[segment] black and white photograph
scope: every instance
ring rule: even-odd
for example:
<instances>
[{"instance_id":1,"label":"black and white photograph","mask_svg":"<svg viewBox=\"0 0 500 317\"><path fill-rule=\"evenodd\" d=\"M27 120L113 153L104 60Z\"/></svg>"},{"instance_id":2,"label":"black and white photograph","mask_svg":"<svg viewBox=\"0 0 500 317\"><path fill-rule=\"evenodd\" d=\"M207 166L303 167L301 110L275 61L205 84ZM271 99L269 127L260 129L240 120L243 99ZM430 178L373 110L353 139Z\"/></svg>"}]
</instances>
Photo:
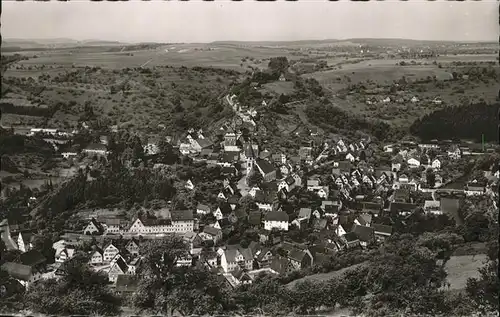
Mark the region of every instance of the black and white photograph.
<instances>
[{"instance_id":1,"label":"black and white photograph","mask_svg":"<svg viewBox=\"0 0 500 317\"><path fill-rule=\"evenodd\" d=\"M200 1L67 1L1 1L0 187L0 315L41 317L66 316L364 316L499 316L498 273L500 146L499 1Z\"/></svg>"}]
</instances>

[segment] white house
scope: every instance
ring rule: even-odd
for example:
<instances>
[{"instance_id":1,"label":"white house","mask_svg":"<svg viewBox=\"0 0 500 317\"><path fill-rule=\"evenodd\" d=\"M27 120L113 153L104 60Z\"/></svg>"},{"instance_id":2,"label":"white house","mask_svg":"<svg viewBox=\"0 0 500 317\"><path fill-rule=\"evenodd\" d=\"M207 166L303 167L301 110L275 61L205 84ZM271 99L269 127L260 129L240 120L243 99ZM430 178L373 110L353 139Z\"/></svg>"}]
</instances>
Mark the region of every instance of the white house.
<instances>
[{"instance_id":1,"label":"white house","mask_svg":"<svg viewBox=\"0 0 500 317\"><path fill-rule=\"evenodd\" d=\"M441 163L439 159L434 159L432 162L431 167L434 169L439 170L441 167Z\"/></svg>"},{"instance_id":2,"label":"white house","mask_svg":"<svg viewBox=\"0 0 500 317\"><path fill-rule=\"evenodd\" d=\"M276 229L286 231L288 231L289 225L289 218L288 214L284 212L272 211L266 214L264 222L264 229L267 230L271 231L272 229Z\"/></svg>"},{"instance_id":3,"label":"white house","mask_svg":"<svg viewBox=\"0 0 500 317\"><path fill-rule=\"evenodd\" d=\"M210 213L210 207L206 205L202 204L198 204L197 207L197 214L200 214L205 215Z\"/></svg>"},{"instance_id":4,"label":"white house","mask_svg":"<svg viewBox=\"0 0 500 317\"><path fill-rule=\"evenodd\" d=\"M92 144L88 145L84 150L83 148L83 153L90 155L95 155L104 156L108 154L109 153L105 144L99 144L95 143L97 144Z\"/></svg>"},{"instance_id":5,"label":"white house","mask_svg":"<svg viewBox=\"0 0 500 317\"><path fill-rule=\"evenodd\" d=\"M55 262L62 263L72 258L75 252L75 249L73 248L65 248L56 253L55 258Z\"/></svg>"},{"instance_id":6,"label":"white house","mask_svg":"<svg viewBox=\"0 0 500 317\"><path fill-rule=\"evenodd\" d=\"M90 235L101 234L104 232L104 229L102 225L94 218L92 218L89 223L85 228L83 233L86 235Z\"/></svg>"},{"instance_id":7,"label":"white house","mask_svg":"<svg viewBox=\"0 0 500 317\"><path fill-rule=\"evenodd\" d=\"M237 248L229 247L225 250L219 249L218 252L221 256L221 266L226 273L234 271L241 268L242 269L251 270L253 267L253 258L252 251L248 248L240 248L242 247Z\"/></svg>"},{"instance_id":8,"label":"white house","mask_svg":"<svg viewBox=\"0 0 500 317\"><path fill-rule=\"evenodd\" d=\"M417 168L421 165L420 161L415 158L409 158L407 162L410 168Z\"/></svg>"},{"instance_id":9,"label":"white house","mask_svg":"<svg viewBox=\"0 0 500 317\"><path fill-rule=\"evenodd\" d=\"M104 263L103 253L101 249L96 248L95 250L90 253L90 264L94 265L98 265Z\"/></svg>"},{"instance_id":10,"label":"white house","mask_svg":"<svg viewBox=\"0 0 500 317\"><path fill-rule=\"evenodd\" d=\"M16 240L17 246L18 246L18 250L22 252L23 253L28 251L32 249L33 247L32 242L31 244L32 237L31 233L25 232L20 232Z\"/></svg>"},{"instance_id":11,"label":"white house","mask_svg":"<svg viewBox=\"0 0 500 317\"><path fill-rule=\"evenodd\" d=\"M186 210L182 210L178 211L170 211L171 217L170 219L150 219L142 221L141 219L137 218L133 223L127 232L135 234L156 234L177 233L181 233L192 232L194 228L194 219L192 211Z\"/></svg>"},{"instance_id":12,"label":"white house","mask_svg":"<svg viewBox=\"0 0 500 317\"><path fill-rule=\"evenodd\" d=\"M65 152L61 153L62 157L66 159L69 159L71 157L76 157L77 155L77 153L75 152Z\"/></svg>"},{"instance_id":13,"label":"white house","mask_svg":"<svg viewBox=\"0 0 500 317\"><path fill-rule=\"evenodd\" d=\"M113 245L112 243L108 243L103 249L103 261L106 263L111 262L119 252L118 248Z\"/></svg>"},{"instance_id":14,"label":"white house","mask_svg":"<svg viewBox=\"0 0 500 317\"><path fill-rule=\"evenodd\" d=\"M345 159L350 161L353 162L355 161L355 157L352 153L348 153L345 158Z\"/></svg>"},{"instance_id":15,"label":"white house","mask_svg":"<svg viewBox=\"0 0 500 317\"><path fill-rule=\"evenodd\" d=\"M329 190L328 186L324 186L321 188L316 192L319 197L323 199L325 199L327 198L329 194Z\"/></svg>"},{"instance_id":16,"label":"white house","mask_svg":"<svg viewBox=\"0 0 500 317\"><path fill-rule=\"evenodd\" d=\"M187 189L192 190L194 189L194 185L192 181L190 179L186 182L185 187Z\"/></svg>"}]
</instances>

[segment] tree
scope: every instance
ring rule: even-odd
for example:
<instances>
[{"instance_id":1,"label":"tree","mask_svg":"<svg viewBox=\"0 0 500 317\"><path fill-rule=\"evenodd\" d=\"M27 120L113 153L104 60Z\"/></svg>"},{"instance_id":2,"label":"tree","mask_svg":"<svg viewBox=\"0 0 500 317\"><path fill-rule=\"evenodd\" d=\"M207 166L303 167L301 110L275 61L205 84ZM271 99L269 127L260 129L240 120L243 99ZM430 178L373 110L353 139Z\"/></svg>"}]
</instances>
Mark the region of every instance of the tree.
<instances>
[{"instance_id":1,"label":"tree","mask_svg":"<svg viewBox=\"0 0 500 317\"><path fill-rule=\"evenodd\" d=\"M53 263L55 260L55 249L53 249L53 243L52 234L47 230L43 230L33 236L33 248L43 254L45 258L46 258L48 263Z\"/></svg>"},{"instance_id":2,"label":"tree","mask_svg":"<svg viewBox=\"0 0 500 317\"><path fill-rule=\"evenodd\" d=\"M436 177L433 171L429 169L426 173L426 178L427 184L430 188L434 188L435 186L436 181Z\"/></svg>"},{"instance_id":3,"label":"tree","mask_svg":"<svg viewBox=\"0 0 500 317\"><path fill-rule=\"evenodd\" d=\"M254 168L249 173L251 174L247 176L247 182L250 187L258 186L262 183L263 179L263 178L260 172Z\"/></svg>"},{"instance_id":4,"label":"tree","mask_svg":"<svg viewBox=\"0 0 500 317\"><path fill-rule=\"evenodd\" d=\"M274 58L270 58L270 60L268 64L268 68L274 73L278 73L279 74L285 72L288 68L289 65L288 60L286 57L272 57Z\"/></svg>"},{"instance_id":5,"label":"tree","mask_svg":"<svg viewBox=\"0 0 500 317\"><path fill-rule=\"evenodd\" d=\"M120 300L109 291L108 286L109 282L107 276L101 273L96 272L89 268L85 261L85 255L78 255L64 263L62 268L63 274L62 278L58 280L54 279L42 280L38 282L36 287L29 288L26 297L26 301L31 309L36 312L54 315L87 315L91 314L108 315L117 315L120 311Z\"/></svg>"},{"instance_id":6,"label":"tree","mask_svg":"<svg viewBox=\"0 0 500 317\"><path fill-rule=\"evenodd\" d=\"M491 260L483 267L479 268L480 278L469 278L467 281L466 292L473 300L480 311L484 313L487 312L498 312L499 308L499 287L500 283L498 275L498 258L495 260Z\"/></svg>"}]
</instances>

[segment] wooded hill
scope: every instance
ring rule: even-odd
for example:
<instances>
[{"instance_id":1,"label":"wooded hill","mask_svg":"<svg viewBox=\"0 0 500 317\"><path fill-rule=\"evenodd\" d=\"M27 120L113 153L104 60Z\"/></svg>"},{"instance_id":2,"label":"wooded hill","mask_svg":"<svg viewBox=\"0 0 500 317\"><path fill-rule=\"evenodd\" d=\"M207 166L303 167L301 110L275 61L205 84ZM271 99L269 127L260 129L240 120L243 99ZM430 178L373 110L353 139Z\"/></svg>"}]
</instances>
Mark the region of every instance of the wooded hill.
<instances>
[{"instance_id":1,"label":"wooded hill","mask_svg":"<svg viewBox=\"0 0 500 317\"><path fill-rule=\"evenodd\" d=\"M486 141L495 141L497 138L497 131L499 104L492 105L485 102L462 107L447 107L441 110L435 111L415 121L410 128L411 133L425 140L438 139L471 139L480 142L483 134Z\"/></svg>"}]
</instances>

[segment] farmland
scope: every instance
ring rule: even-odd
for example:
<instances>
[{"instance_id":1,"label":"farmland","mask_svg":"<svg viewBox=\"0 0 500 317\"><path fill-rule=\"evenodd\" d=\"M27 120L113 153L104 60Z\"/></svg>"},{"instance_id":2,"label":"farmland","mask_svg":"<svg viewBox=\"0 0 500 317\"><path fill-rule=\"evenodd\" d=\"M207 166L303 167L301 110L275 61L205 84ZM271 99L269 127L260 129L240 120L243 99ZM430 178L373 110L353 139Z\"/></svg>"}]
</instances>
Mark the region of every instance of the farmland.
<instances>
[{"instance_id":1,"label":"farmland","mask_svg":"<svg viewBox=\"0 0 500 317\"><path fill-rule=\"evenodd\" d=\"M13 87L9 93L24 96L30 104L54 106L61 103L66 105L47 120L22 113L7 113L2 125L38 126L42 124L72 127L81 119L85 104L92 105L94 114L106 122L147 132L153 131L159 124L184 125L192 121L192 117L181 117L184 111L194 113L197 118L204 118L223 109L214 110L214 101L235 82L256 71L266 69L271 57L286 56L290 62L290 72L297 70L300 77L316 79L328 94L331 103L351 113L384 121L392 125L407 127L416 119L445 105L465 105L482 99L488 102L496 100L496 77L453 80L453 73L465 74L475 67L481 72L483 68L493 68L498 75L498 67L486 63L497 61L494 54L470 54L481 45L451 49L448 53L426 58L394 58L385 53L388 47L401 44L388 41L350 40L346 41L307 41L275 43L269 42L217 42L205 44L168 44L134 45L115 43L99 43L80 47L72 43L52 49L36 44L21 43L24 50L5 53L11 55L21 53L29 58L9 65L4 72L4 90ZM293 81L266 83L261 90L272 95L293 95L296 91ZM406 86L395 93L390 87L404 78ZM36 89L44 87L38 95L19 88L19 84ZM295 127L284 122L277 122L283 131L294 131ZM123 93L112 93L113 88L123 84L127 86ZM410 47L432 44L408 42ZM360 49L363 45L370 48L370 55ZM432 103L435 98L440 98L443 104ZM419 102L409 103L412 97L418 98ZM226 115L215 115L217 121ZM381 101L390 96L390 103Z\"/></svg>"}]
</instances>

